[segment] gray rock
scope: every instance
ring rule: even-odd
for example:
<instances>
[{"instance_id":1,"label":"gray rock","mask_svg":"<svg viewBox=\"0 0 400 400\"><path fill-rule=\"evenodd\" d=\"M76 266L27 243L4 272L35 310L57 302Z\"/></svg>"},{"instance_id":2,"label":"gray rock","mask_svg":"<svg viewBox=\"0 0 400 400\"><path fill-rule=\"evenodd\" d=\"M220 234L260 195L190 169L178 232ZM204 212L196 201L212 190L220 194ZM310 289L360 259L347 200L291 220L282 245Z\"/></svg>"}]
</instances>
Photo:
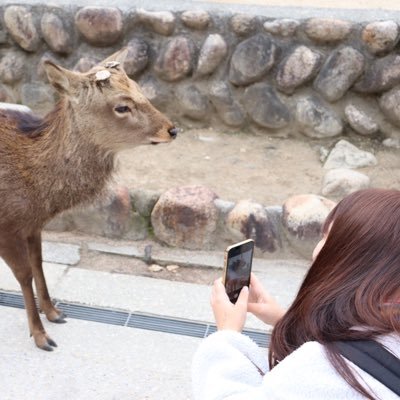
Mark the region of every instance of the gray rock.
<instances>
[{"instance_id":1,"label":"gray rock","mask_svg":"<svg viewBox=\"0 0 400 400\"><path fill-rule=\"evenodd\" d=\"M40 38L34 23L32 13L26 8L22 6L8 6L4 13L4 22L11 36L17 43L20 47L29 52L34 52L38 50L40 43Z\"/></svg>"},{"instance_id":2,"label":"gray rock","mask_svg":"<svg viewBox=\"0 0 400 400\"><path fill-rule=\"evenodd\" d=\"M230 24L232 31L238 35L247 35L255 31L256 25L256 19L254 15L244 14L236 14L230 19Z\"/></svg>"},{"instance_id":3,"label":"gray rock","mask_svg":"<svg viewBox=\"0 0 400 400\"><path fill-rule=\"evenodd\" d=\"M195 46L192 40L183 36L179 36L172 39L162 48L154 66L155 71L161 79L168 81L175 81L180 80L189 75L193 67L193 59L195 51Z\"/></svg>"},{"instance_id":4,"label":"gray rock","mask_svg":"<svg viewBox=\"0 0 400 400\"><path fill-rule=\"evenodd\" d=\"M337 169L328 170L323 179L322 186L322 195L325 196L331 197L336 199L340 199L355 191L368 188L370 185L370 178L366 175L356 171L350 169L341 168Z\"/></svg>"},{"instance_id":5,"label":"gray rock","mask_svg":"<svg viewBox=\"0 0 400 400\"><path fill-rule=\"evenodd\" d=\"M136 212L132 212L130 195L127 187L119 186L110 193L107 199L102 200L101 203L92 205L86 208L74 211L73 218L74 228L79 231L86 233L113 238L122 238L134 240L141 240L147 238L148 221Z\"/></svg>"},{"instance_id":6,"label":"gray rock","mask_svg":"<svg viewBox=\"0 0 400 400\"><path fill-rule=\"evenodd\" d=\"M300 253L304 257L310 259L314 248L321 238L323 225L328 214L335 206L334 202L323 197L309 194L311 195L297 195L287 199L283 205L282 225L287 238L292 247Z\"/></svg>"},{"instance_id":7,"label":"gray rock","mask_svg":"<svg viewBox=\"0 0 400 400\"><path fill-rule=\"evenodd\" d=\"M169 91L165 88L163 86L154 76L150 75L139 81L139 85L141 88L142 92L145 96L153 105L157 107L161 107L165 105L170 102L172 96Z\"/></svg>"},{"instance_id":8,"label":"gray rock","mask_svg":"<svg viewBox=\"0 0 400 400\"><path fill-rule=\"evenodd\" d=\"M300 23L299 21L292 19L280 19L272 21L273 22L268 21L263 24L264 29L268 32L273 34L278 35L285 37L289 37L294 35Z\"/></svg>"},{"instance_id":9,"label":"gray rock","mask_svg":"<svg viewBox=\"0 0 400 400\"><path fill-rule=\"evenodd\" d=\"M174 32L175 26L175 17L173 13L168 11L147 11L143 9L137 9L136 13L138 20L142 22L151 28L155 32L162 35L166 36L170 36Z\"/></svg>"},{"instance_id":10,"label":"gray rock","mask_svg":"<svg viewBox=\"0 0 400 400\"><path fill-rule=\"evenodd\" d=\"M22 85L21 90L21 99L22 103L26 105L36 112L46 112L50 110L54 105L54 90L47 85L39 83L27 83Z\"/></svg>"},{"instance_id":11,"label":"gray rock","mask_svg":"<svg viewBox=\"0 0 400 400\"><path fill-rule=\"evenodd\" d=\"M143 71L147 67L149 60L149 46L145 41L140 39L135 38L130 40L127 45L128 53L124 62L123 65L125 71L129 76L134 77Z\"/></svg>"},{"instance_id":12,"label":"gray rock","mask_svg":"<svg viewBox=\"0 0 400 400\"><path fill-rule=\"evenodd\" d=\"M119 9L110 7L93 7L89 6L83 8L78 11L75 17L75 26L85 39L87 41L91 44L97 46L109 46L114 44L121 38L123 27L122 15Z\"/></svg>"},{"instance_id":13,"label":"gray rock","mask_svg":"<svg viewBox=\"0 0 400 400\"><path fill-rule=\"evenodd\" d=\"M222 60L226 57L228 48L226 43L222 36L218 34L210 34L206 39L200 51L197 67L196 74L200 76L210 74L218 67Z\"/></svg>"},{"instance_id":14,"label":"gray rock","mask_svg":"<svg viewBox=\"0 0 400 400\"><path fill-rule=\"evenodd\" d=\"M378 102L381 110L386 117L395 125L400 127L400 87L398 86L383 94L380 98Z\"/></svg>"},{"instance_id":15,"label":"gray rock","mask_svg":"<svg viewBox=\"0 0 400 400\"><path fill-rule=\"evenodd\" d=\"M16 103L17 102L16 97L11 88L6 85L0 84L0 102L12 103Z\"/></svg>"},{"instance_id":16,"label":"gray rock","mask_svg":"<svg viewBox=\"0 0 400 400\"><path fill-rule=\"evenodd\" d=\"M233 96L228 84L223 81L218 81L213 83L210 87L209 98L217 110L219 116L228 126L237 127L241 126L245 120L245 114L242 109L238 102L234 100Z\"/></svg>"},{"instance_id":17,"label":"gray rock","mask_svg":"<svg viewBox=\"0 0 400 400\"><path fill-rule=\"evenodd\" d=\"M390 51L394 48L398 41L399 32L399 28L396 22L390 20L388 21L378 21L370 23L363 29L362 34L362 38L368 50L373 54L379 54Z\"/></svg>"},{"instance_id":18,"label":"gray rock","mask_svg":"<svg viewBox=\"0 0 400 400\"><path fill-rule=\"evenodd\" d=\"M363 72L364 64L364 56L358 51L351 47L342 47L332 53L325 62L314 83L314 88L327 100L331 102L336 101L341 98L354 83Z\"/></svg>"},{"instance_id":19,"label":"gray rock","mask_svg":"<svg viewBox=\"0 0 400 400\"><path fill-rule=\"evenodd\" d=\"M176 97L182 113L183 115L195 120L201 120L207 115L208 107L208 101L207 97L203 95L195 85L186 85L177 89L177 95Z\"/></svg>"},{"instance_id":20,"label":"gray rock","mask_svg":"<svg viewBox=\"0 0 400 400\"><path fill-rule=\"evenodd\" d=\"M400 149L400 138L388 138L384 140L383 140L382 144L386 147L390 148L399 149Z\"/></svg>"},{"instance_id":21,"label":"gray rock","mask_svg":"<svg viewBox=\"0 0 400 400\"><path fill-rule=\"evenodd\" d=\"M330 153L324 165L323 169L351 168L360 168L377 165L377 160L373 154L359 149L357 147L345 140L339 140L334 147Z\"/></svg>"},{"instance_id":22,"label":"gray rock","mask_svg":"<svg viewBox=\"0 0 400 400\"><path fill-rule=\"evenodd\" d=\"M151 217L152 224L156 237L171 246L181 247L194 250L199 249L204 250L210 248L215 239L214 235L217 227L218 215L218 210L214 203L217 195L208 188L200 186L185 186L171 189L161 195L153 210Z\"/></svg>"},{"instance_id":23,"label":"gray rock","mask_svg":"<svg viewBox=\"0 0 400 400\"><path fill-rule=\"evenodd\" d=\"M247 88L244 93L243 98L243 102L248 114L252 120L262 127L276 129L286 127L290 121L290 113L285 104L281 101L273 87L264 83L257 83Z\"/></svg>"},{"instance_id":24,"label":"gray rock","mask_svg":"<svg viewBox=\"0 0 400 400\"><path fill-rule=\"evenodd\" d=\"M190 10L183 12L181 15L181 19L183 23L183 24L190 28L199 30L203 30L207 28L211 20L210 15L208 12L201 10Z\"/></svg>"},{"instance_id":25,"label":"gray rock","mask_svg":"<svg viewBox=\"0 0 400 400\"><path fill-rule=\"evenodd\" d=\"M262 34L258 34L240 43L236 48L232 56L229 73L229 81L236 85L247 85L257 81L265 75L272 67L275 61L276 46L270 38Z\"/></svg>"},{"instance_id":26,"label":"gray rock","mask_svg":"<svg viewBox=\"0 0 400 400\"><path fill-rule=\"evenodd\" d=\"M0 61L0 79L3 83L7 83L12 84L18 82L23 76L25 71L26 59L25 55L22 52L8 51Z\"/></svg>"},{"instance_id":27,"label":"gray rock","mask_svg":"<svg viewBox=\"0 0 400 400\"><path fill-rule=\"evenodd\" d=\"M309 38L318 42L335 42L343 40L349 35L351 31L352 25L349 21L340 20L336 19L320 18L311 18L306 22L304 26L304 30L306 34Z\"/></svg>"},{"instance_id":28,"label":"gray rock","mask_svg":"<svg viewBox=\"0 0 400 400\"><path fill-rule=\"evenodd\" d=\"M300 131L308 137L321 139L324 138L333 137L341 134L343 129L343 123L338 115L315 96L302 97L297 101L296 112L296 118Z\"/></svg>"},{"instance_id":29,"label":"gray rock","mask_svg":"<svg viewBox=\"0 0 400 400\"><path fill-rule=\"evenodd\" d=\"M150 217L151 213L161 194L161 193L155 191L142 189L135 189L130 192L131 200L134 209L138 211L140 215L146 217Z\"/></svg>"},{"instance_id":30,"label":"gray rock","mask_svg":"<svg viewBox=\"0 0 400 400\"><path fill-rule=\"evenodd\" d=\"M357 91L363 93L380 93L391 88L400 82L400 56L395 54L391 54L385 57L377 59L370 63L363 76L353 87Z\"/></svg>"},{"instance_id":31,"label":"gray rock","mask_svg":"<svg viewBox=\"0 0 400 400\"><path fill-rule=\"evenodd\" d=\"M379 130L379 126L368 114L358 107L352 104L350 104L345 107L345 113L346 119L353 130L362 135L367 135L367 136L371 135L375 133Z\"/></svg>"},{"instance_id":32,"label":"gray rock","mask_svg":"<svg viewBox=\"0 0 400 400\"><path fill-rule=\"evenodd\" d=\"M83 57L78 60L73 69L76 71L81 72L83 73L88 71L93 67L98 64L98 61L92 57Z\"/></svg>"},{"instance_id":33,"label":"gray rock","mask_svg":"<svg viewBox=\"0 0 400 400\"><path fill-rule=\"evenodd\" d=\"M68 31L64 25L63 21L57 15L50 13L46 13L42 16L41 23L41 29L43 37L50 49L57 53L66 54L71 53L73 49L71 36Z\"/></svg>"},{"instance_id":34,"label":"gray rock","mask_svg":"<svg viewBox=\"0 0 400 400\"><path fill-rule=\"evenodd\" d=\"M274 252L279 248L279 242L278 229L268 215L265 209L262 205L253 202L249 200L243 200L238 202L228 215L226 221L226 225L229 232L232 236L233 240L241 241L250 238L255 241L255 245L263 251Z\"/></svg>"},{"instance_id":35,"label":"gray rock","mask_svg":"<svg viewBox=\"0 0 400 400\"><path fill-rule=\"evenodd\" d=\"M279 66L276 79L279 90L291 94L298 87L307 82L314 77L321 63L322 55L304 46L298 46L287 56Z\"/></svg>"}]
</instances>

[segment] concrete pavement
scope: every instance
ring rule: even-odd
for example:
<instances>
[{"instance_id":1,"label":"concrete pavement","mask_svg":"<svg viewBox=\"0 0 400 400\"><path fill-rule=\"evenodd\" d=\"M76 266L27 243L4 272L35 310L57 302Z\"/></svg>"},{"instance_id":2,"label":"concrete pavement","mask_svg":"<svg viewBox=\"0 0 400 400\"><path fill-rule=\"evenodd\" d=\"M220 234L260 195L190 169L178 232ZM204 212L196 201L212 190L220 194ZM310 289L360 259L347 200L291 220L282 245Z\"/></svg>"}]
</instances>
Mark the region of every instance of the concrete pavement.
<instances>
[{"instance_id":1,"label":"concrete pavement","mask_svg":"<svg viewBox=\"0 0 400 400\"><path fill-rule=\"evenodd\" d=\"M92 398L100 400L121 399L191 399L190 384L190 365L192 357L201 339L192 337L86 321L69 318L67 324L59 325L50 323L42 317L46 330L59 346L51 353L38 350L29 337L25 311L0 305L0 377L1 399L78 400ZM50 292L53 298L61 301L139 313L143 313L195 321L214 322L209 304L210 286L89 270L63 264L45 262L44 268ZM255 260L255 270L269 291L285 305L290 303L306 269L305 263L297 261L276 262L264 260ZM18 284L8 268L0 261L0 291L19 293ZM269 330L261 322L250 316L245 328ZM57 244L45 244L45 259L55 259L48 248L58 249ZM66 260L75 260L64 247ZM211 255L210 264L215 256ZM206 254L201 255L206 261Z\"/></svg>"}]
</instances>

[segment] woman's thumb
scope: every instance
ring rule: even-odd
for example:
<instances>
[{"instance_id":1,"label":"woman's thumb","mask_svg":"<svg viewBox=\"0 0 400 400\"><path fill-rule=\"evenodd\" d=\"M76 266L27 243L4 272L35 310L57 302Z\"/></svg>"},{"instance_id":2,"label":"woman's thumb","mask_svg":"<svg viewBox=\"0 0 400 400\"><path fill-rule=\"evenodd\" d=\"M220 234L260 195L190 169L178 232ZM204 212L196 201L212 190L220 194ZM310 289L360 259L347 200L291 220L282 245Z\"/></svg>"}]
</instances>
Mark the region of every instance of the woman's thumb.
<instances>
[{"instance_id":1,"label":"woman's thumb","mask_svg":"<svg viewBox=\"0 0 400 400\"><path fill-rule=\"evenodd\" d=\"M246 286L244 286L241 291L237 301L236 304L239 304L244 306L247 308L249 293L249 288Z\"/></svg>"}]
</instances>

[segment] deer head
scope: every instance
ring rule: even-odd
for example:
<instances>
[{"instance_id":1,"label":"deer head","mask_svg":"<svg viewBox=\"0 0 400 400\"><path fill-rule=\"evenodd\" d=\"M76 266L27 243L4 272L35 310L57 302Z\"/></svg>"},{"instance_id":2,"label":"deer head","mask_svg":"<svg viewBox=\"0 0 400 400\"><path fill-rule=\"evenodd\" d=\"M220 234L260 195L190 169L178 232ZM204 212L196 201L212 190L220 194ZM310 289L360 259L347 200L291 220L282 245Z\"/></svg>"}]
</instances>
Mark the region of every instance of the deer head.
<instances>
[{"instance_id":1,"label":"deer head","mask_svg":"<svg viewBox=\"0 0 400 400\"><path fill-rule=\"evenodd\" d=\"M68 102L69 106L73 109L74 123L81 133L88 136L88 139L105 149L115 151L144 144L153 144L169 142L177 136L177 130L169 120L155 108L151 104L142 93L138 85L125 74L122 65L127 53L126 48L109 57L86 73L81 73L67 70L47 60L44 66L49 80L59 93L62 99Z\"/></svg>"}]
</instances>

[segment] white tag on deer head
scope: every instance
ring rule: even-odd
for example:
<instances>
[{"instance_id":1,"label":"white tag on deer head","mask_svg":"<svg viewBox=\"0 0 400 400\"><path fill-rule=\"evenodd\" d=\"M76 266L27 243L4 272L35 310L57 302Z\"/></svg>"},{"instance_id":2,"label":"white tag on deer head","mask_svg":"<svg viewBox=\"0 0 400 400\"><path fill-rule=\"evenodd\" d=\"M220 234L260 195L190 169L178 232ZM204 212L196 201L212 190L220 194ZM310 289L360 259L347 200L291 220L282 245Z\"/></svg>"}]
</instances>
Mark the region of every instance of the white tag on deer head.
<instances>
[{"instance_id":1,"label":"white tag on deer head","mask_svg":"<svg viewBox=\"0 0 400 400\"><path fill-rule=\"evenodd\" d=\"M105 66L107 68L115 68L119 66L120 64L120 62L116 61L110 61L106 63Z\"/></svg>"},{"instance_id":2,"label":"white tag on deer head","mask_svg":"<svg viewBox=\"0 0 400 400\"><path fill-rule=\"evenodd\" d=\"M104 81L110 78L111 77L111 73L109 71L105 70L101 70L97 72L96 71L95 77L96 81Z\"/></svg>"}]
</instances>

